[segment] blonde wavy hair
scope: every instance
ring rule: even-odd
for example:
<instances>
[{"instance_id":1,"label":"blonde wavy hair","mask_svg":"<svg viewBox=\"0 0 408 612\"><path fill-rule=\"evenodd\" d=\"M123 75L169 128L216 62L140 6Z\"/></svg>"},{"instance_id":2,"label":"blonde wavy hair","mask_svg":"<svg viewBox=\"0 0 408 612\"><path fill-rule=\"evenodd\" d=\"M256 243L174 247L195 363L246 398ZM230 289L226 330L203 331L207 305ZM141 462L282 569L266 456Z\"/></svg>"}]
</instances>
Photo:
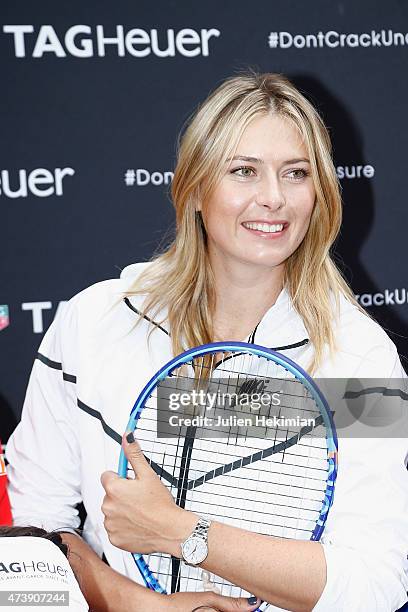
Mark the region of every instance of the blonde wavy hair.
<instances>
[{"instance_id":1,"label":"blonde wavy hair","mask_svg":"<svg viewBox=\"0 0 408 612\"><path fill-rule=\"evenodd\" d=\"M302 318L314 348L314 357L308 368L312 375L321 364L326 344L332 355L336 348L333 330L333 296L338 314L340 293L363 311L331 257L330 250L339 232L342 216L342 208L339 182L333 164L330 137L322 119L312 105L287 78L280 74L247 72L227 79L201 104L190 120L178 144L178 159L172 184L172 198L176 213L176 237L166 250L152 259L152 263L135 281L126 295L146 295L143 305L143 313L153 319L162 308L166 308L174 356L190 347L214 341L214 331L212 322L216 301L213 276L206 247L206 232L200 214L196 212L199 201L203 206L222 177L227 159L233 156L243 132L252 120L272 112L289 119L297 126L308 152L316 195L316 199L308 230L302 242L285 262L284 284L290 296L293 306Z\"/></svg>"}]
</instances>

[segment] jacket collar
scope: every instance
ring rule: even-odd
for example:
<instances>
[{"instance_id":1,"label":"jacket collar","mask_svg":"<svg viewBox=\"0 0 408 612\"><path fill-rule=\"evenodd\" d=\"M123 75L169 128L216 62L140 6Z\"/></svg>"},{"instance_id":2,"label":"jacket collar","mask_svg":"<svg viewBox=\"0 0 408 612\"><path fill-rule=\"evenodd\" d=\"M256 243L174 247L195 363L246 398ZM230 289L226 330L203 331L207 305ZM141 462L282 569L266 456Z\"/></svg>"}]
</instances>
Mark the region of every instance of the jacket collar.
<instances>
[{"instance_id":1,"label":"jacket collar","mask_svg":"<svg viewBox=\"0 0 408 612\"><path fill-rule=\"evenodd\" d=\"M267 311L255 330L250 339L251 342L277 350L282 350L293 345L299 346L308 342L308 333L300 316L294 308L291 299L287 290L283 288L274 305Z\"/></svg>"},{"instance_id":2,"label":"jacket collar","mask_svg":"<svg viewBox=\"0 0 408 612\"><path fill-rule=\"evenodd\" d=\"M287 289L283 288L276 301L266 313L246 341L274 349L281 350L298 347L308 343L308 333L300 316L294 308ZM133 282L138 274L149 264L132 264L122 271L121 277L128 284L129 280ZM139 315L144 299L144 295L125 297L126 306ZM168 325L166 321L166 313L162 312L154 319L146 319L157 326L161 333L169 335ZM163 323L158 322L163 319Z\"/></svg>"}]
</instances>

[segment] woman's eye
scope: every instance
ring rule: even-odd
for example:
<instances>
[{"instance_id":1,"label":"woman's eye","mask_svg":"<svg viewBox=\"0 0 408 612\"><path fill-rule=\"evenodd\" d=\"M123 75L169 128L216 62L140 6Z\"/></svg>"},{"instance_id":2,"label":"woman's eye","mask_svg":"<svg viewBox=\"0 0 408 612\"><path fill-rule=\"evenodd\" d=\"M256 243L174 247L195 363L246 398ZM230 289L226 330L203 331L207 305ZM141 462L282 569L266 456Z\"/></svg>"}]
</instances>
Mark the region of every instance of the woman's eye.
<instances>
[{"instance_id":1,"label":"woman's eye","mask_svg":"<svg viewBox=\"0 0 408 612\"><path fill-rule=\"evenodd\" d=\"M252 176L254 174L254 170L252 168L245 166L234 169L231 173L245 178L248 177Z\"/></svg>"},{"instance_id":2,"label":"woman's eye","mask_svg":"<svg viewBox=\"0 0 408 612\"><path fill-rule=\"evenodd\" d=\"M288 174L289 177L295 180L299 180L304 178L310 175L310 172L304 169L299 168L291 171Z\"/></svg>"}]
</instances>

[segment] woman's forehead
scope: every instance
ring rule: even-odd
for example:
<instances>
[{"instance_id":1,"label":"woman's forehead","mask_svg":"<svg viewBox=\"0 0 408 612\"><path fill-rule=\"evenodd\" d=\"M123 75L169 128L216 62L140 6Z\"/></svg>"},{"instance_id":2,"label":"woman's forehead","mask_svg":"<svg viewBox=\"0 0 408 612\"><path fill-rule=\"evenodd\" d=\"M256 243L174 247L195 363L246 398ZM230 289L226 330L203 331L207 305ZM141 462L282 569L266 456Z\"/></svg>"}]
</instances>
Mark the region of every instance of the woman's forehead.
<instances>
[{"instance_id":1,"label":"woman's forehead","mask_svg":"<svg viewBox=\"0 0 408 612\"><path fill-rule=\"evenodd\" d=\"M284 158L288 160L300 158L308 159L307 149L302 136L296 124L289 118L276 114L269 114L254 118L245 128L237 145L234 157L251 157L260 162L268 160L266 158L280 159Z\"/></svg>"}]
</instances>

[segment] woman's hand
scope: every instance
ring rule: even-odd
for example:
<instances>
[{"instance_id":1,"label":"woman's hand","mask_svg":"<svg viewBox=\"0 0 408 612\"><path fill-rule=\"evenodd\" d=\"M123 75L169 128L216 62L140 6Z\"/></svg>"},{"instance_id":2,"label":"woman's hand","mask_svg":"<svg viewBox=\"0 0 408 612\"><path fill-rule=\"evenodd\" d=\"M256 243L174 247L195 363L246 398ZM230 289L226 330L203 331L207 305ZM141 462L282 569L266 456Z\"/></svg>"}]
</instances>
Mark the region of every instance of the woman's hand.
<instances>
[{"instance_id":1,"label":"woman's hand","mask_svg":"<svg viewBox=\"0 0 408 612\"><path fill-rule=\"evenodd\" d=\"M135 473L135 480L120 478L115 472L106 472L102 474L101 481L106 493L102 506L102 511L105 516L104 524L111 543L124 550L146 554L157 552L170 554L180 557L181 553L180 545L192 532L198 520L197 516L178 507L167 488L163 484L147 462L139 445L131 434L123 435L122 446L127 458Z\"/></svg>"},{"instance_id":2,"label":"woman's hand","mask_svg":"<svg viewBox=\"0 0 408 612\"><path fill-rule=\"evenodd\" d=\"M250 604L248 599L227 597L208 591L204 592L190 593L180 593L169 595L159 595L154 609L158 612L247 612L256 610L261 603L258 598L254 604Z\"/></svg>"},{"instance_id":3,"label":"woman's hand","mask_svg":"<svg viewBox=\"0 0 408 612\"><path fill-rule=\"evenodd\" d=\"M146 554L154 552L161 552L180 556L180 544L193 530L198 517L177 507L171 495L147 462L138 443L128 436L123 438L122 445L127 458L135 473L135 480L120 478L115 472L106 472L102 474L101 481L106 493L101 509L105 515L104 524L112 544L122 549ZM168 595L163 595L147 591L149 608L159 611L168 612L252 612L260 605L260 599L251 604L248 599L227 597L211 591L179 593ZM155 598L154 605L150 598Z\"/></svg>"}]
</instances>

